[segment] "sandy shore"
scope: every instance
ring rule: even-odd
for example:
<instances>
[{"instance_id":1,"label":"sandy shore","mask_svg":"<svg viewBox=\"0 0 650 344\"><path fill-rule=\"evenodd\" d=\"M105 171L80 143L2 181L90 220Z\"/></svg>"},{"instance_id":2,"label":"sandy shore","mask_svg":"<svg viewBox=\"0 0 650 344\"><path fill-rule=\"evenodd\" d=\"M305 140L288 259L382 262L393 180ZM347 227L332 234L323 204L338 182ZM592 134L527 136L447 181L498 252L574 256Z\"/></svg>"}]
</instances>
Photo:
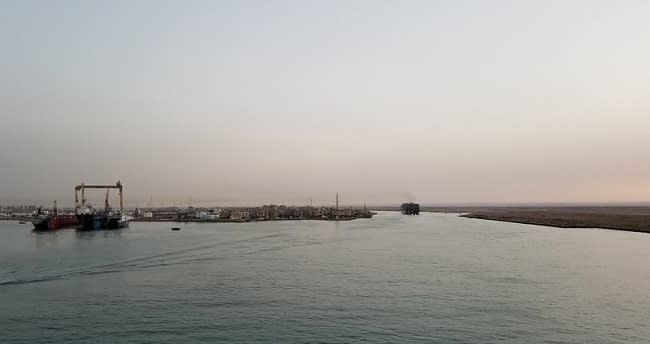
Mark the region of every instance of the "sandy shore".
<instances>
[{"instance_id":1,"label":"sandy shore","mask_svg":"<svg viewBox=\"0 0 650 344\"><path fill-rule=\"evenodd\" d=\"M538 208L514 207L512 208L500 208L468 209L454 209L468 213L460 216L471 218L548 226L564 228L599 228L650 233L650 207L558 207Z\"/></svg>"}]
</instances>

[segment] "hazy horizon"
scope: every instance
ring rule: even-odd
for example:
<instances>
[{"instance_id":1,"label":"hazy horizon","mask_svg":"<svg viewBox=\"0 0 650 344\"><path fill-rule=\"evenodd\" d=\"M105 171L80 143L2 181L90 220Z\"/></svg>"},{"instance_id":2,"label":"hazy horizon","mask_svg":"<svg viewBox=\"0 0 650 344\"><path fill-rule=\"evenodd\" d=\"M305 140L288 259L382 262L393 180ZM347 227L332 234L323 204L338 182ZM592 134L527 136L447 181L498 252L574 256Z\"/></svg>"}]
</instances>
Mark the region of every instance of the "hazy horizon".
<instances>
[{"instance_id":1,"label":"hazy horizon","mask_svg":"<svg viewBox=\"0 0 650 344\"><path fill-rule=\"evenodd\" d=\"M425 204L494 203L641 203L650 201L650 24L650 1L437 1L290 1L100 2L66 1L50 2L4 1L0 19L2 45L0 93L0 204L48 204L55 199L63 206L72 205L75 184L123 182L127 206L164 205L210 204L219 205L289 204L333 204L336 192L341 192L343 204L388 205L410 200ZM104 196L99 190L89 198L97 204Z\"/></svg>"}]
</instances>

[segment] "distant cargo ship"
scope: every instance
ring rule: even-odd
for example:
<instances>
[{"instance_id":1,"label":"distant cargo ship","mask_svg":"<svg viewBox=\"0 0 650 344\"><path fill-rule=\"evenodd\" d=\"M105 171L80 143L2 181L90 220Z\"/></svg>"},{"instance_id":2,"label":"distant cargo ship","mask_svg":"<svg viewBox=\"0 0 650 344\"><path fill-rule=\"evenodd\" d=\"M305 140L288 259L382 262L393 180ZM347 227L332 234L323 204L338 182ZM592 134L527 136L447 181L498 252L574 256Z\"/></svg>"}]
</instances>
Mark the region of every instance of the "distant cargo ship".
<instances>
[{"instance_id":1,"label":"distant cargo ship","mask_svg":"<svg viewBox=\"0 0 650 344\"><path fill-rule=\"evenodd\" d=\"M410 202L408 203L403 203L401 206L401 213L407 215L419 215L420 209L420 208L419 204Z\"/></svg>"}]
</instances>

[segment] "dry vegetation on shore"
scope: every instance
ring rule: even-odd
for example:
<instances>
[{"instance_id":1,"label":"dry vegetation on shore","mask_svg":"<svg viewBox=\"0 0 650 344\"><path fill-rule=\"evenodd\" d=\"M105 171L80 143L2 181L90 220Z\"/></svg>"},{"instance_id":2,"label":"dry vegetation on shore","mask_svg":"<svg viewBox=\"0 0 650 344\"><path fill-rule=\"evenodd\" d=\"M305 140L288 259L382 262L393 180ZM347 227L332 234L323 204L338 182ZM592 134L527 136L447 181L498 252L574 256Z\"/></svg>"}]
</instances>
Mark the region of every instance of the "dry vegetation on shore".
<instances>
[{"instance_id":1,"label":"dry vegetation on shore","mask_svg":"<svg viewBox=\"0 0 650 344\"><path fill-rule=\"evenodd\" d=\"M547 208L517 208L483 209L470 210L464 217L480 219L521 223L566 228L599 228L650 233L650 208L646 207L551 207Z\"/></svg>"},{"instance_id":2,"label":"dry vegetation on shore","mask_svg":"<svg viewBox=\"0 0 650 344\"><path fill-rule=\"evenodd\" d=\"M640 232L650 233L650 206L584 206L570 205L536 206L514 206L497 205L493 206L421 206L421 212L463 213L463 217L479 219L539 225L566 228L599 228ZM400 210L396 207L374 207L375 210Z\"/></svg>"}]
</instances>

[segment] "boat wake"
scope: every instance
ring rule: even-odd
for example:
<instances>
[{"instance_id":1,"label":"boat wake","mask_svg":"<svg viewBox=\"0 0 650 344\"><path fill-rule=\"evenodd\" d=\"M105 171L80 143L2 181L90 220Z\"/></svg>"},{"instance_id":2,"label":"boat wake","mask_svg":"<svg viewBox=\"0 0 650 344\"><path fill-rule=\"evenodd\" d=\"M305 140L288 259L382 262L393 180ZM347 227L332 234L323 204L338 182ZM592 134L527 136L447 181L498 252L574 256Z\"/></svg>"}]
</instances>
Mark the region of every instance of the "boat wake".
<instances>
[{"instance_id":1,"label":"boat wake","mask_svg":"<svg viewBox=\"0 0 650 344\"><path fill-rule=\"evenodd\" d=\"M87 276L136 271L179 265L206 263L228 259L228 257L254 254L267 251L279 250L289 247L285 244L273 245L249 250L245 249L250 245L256 247L255 243L283 235L277 233L250 238L226 241L220 240L152 255L142 256L113 262L106 264L95 265L65 270L59 273L55 274L4 279L0 278L0 286L19 285L52 281L66 279L70 279ZM231 251L235 247L235 252ZM10 275L15 275L16 271Z\"/></svg>"}]
</instances>

